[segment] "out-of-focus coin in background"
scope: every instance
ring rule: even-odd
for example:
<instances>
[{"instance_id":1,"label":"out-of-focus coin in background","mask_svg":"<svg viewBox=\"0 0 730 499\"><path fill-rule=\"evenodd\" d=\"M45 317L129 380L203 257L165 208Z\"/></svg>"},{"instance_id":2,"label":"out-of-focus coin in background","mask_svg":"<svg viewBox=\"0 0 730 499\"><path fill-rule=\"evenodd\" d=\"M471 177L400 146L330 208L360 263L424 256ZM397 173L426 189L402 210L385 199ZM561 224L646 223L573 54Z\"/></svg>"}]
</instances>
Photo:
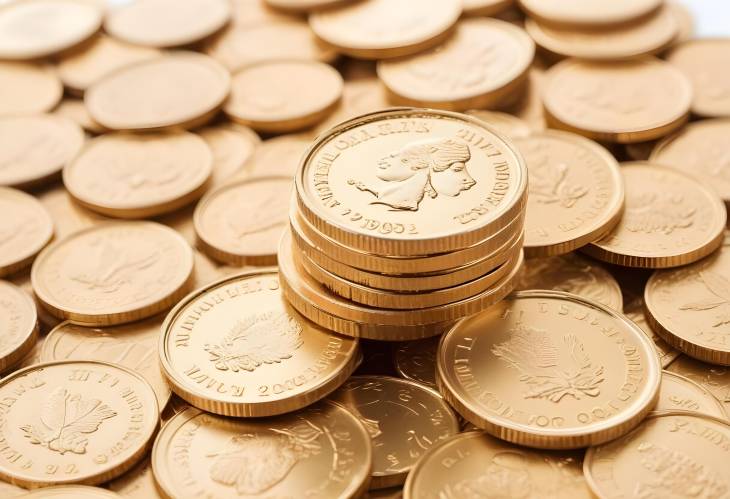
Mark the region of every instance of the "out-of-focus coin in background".
<instances>
[{"instance_id":1,"label":"out-of-focus coin in background","mask_svg":"<svg viewBox=\"0 0 730 499\"><path fill-rule=\"evenodd\" d=\"M9 188L0 187L0 213L5 214L0 220L0 239L2 243L0 247L0 276L8 275L18 271L30 265L35 257L48 243L54 235L54 223L48 212L38 200L24 192Z\"/></svg>"},{"instance_id":2,"label":"out-of-focus coin in background","mask_svg":"<svg viewBox=\"0 0 730 499\"><path fill-rule=\"evenodd\" d=\"M63 87L54 67L48 64L17 62L0 62L0 102L0 116L41 113L49 111L55 107L61 99L63 92Z\"/></svg>"},{"instance_id":3,"label":"out-of-focus coin in background","mask_svg":"<svg viewBox=\"0 0 730 499\"><path fill-rule=\"evenodd\" d=\"M262 141L255 132L246 126L231 123L225 124L211 125L195 131L206 141L213 155L213 169L210 181L211 188L219 186L229 180L242 171L247 161L257 150Z\"/></svg>"},{"instance_id":4,"label":"out-of-focus coin in background","mask_svg":"<svg viewBox=\"0 0 730 499\"><path fill-rule=\"evenodd\" d=\"M38 318L34 301L27 293L18 287L6 281L0 281L0 330L2 330L2 344L0 344L0 372L4 372L13 367L33 349L38 336Z\"/></svg>"},{"instance_id":5,"label":"out-of-focus coin in background","mask_svg":"<svg viewBox=\"0 0 730 499\"><path fill-rule=\"evenodd\" d=\"M662 0L618 0L611 2L606 2L602 0L590 0L577 3L571 0L519 0L520 6L531 16L550 24L602 28L609 27L636 20L652 12L662 4Z\"/></svg>"}]
</instances>

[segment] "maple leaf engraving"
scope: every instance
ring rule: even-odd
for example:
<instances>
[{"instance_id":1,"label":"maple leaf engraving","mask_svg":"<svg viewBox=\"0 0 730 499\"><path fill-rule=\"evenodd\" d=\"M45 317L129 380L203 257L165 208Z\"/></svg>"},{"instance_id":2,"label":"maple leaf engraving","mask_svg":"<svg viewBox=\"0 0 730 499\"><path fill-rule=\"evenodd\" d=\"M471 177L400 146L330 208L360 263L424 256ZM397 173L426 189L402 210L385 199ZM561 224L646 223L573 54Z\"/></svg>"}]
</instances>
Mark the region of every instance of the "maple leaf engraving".
<instances>
[{"instance_id":1,"label":"maple leaf engraving","mask_svg":"<svg viewBox=\"0 0 730 499\"><path fill-rule=\"evenodd\" d=\"M626 203L626 211L624 217L624 222L627 229L633 232L641 232L649 234L658 232L670 235L676 230L690 227L694 222L697 209L685 205L682 197L666 193L646 192L638 196L633 197L631 201Z\"/></svg>"},{"instance_id":2,"label":"maple leaf engraving","mask_svg":"<svg viewBox=\"0 0 730 499\"><path fill-rule=\"evenodd\" d=\"M105 293L111 293L116 291L131 280L134 275L152 266L160 259L160 255L157 251L147 248L143 250L124 250L107 241L98 241L83 257L72 261L69 265L69 275L71 279L85 285L88 290L98 290Z\"/></svg>"},{"instance_id":3,"label":"maple leaf engraving","mask_svg":"<svg viewBox=\"0 0 730 499\"><path fill-rule=\"evenodd\" d=\"M529 193L540 203L547 204L558 204L564 208L570 208L574 206L577 201L588 193L588 188L576 183L571 183L567 177L569 169L568 165L564 163L551 164L546 156L543 161L534 166L530 171Z\"/></svg>"},{"instance_id":4,"label":"maple leaf engraving","mask_svg":"<svg viewBox=\"0 0 730 499\"><path fill-rule=\"evenodd\" d=\"M726 324L730 324L730 296L730 282L721 275L707 271L700 271L698 278L703 283L713 296L706 299L687 303L681 306L679 310L706 311L720 308L719 314L714 319L713 327L718 327Z\"/></svg>"},{"instance_id":5,"label":"maple leaf engraving","mask_svg":"<svg viewBox=\"0 0 730 499\"><path fill-rule=\"evenodd\" d=\"M95 399L83 400L80 394L72 394L66 389L60 387L53 391L43 405L40 416L40 424L22 426L21 429L32 444L40 445L61 454L68 452L79 454L85 454L88 442L86 435L96 432L103 421L116 416L117 413L99 400Z\"/></svg>"},{"instance_id":6,"label":"maple leaf engraving","mask_svg":"<svg viewBox=\"0 0 730 499\"><path fill-rule=\"evenodd\" d=\"M520 380L529 387L528 391L524 394L525 398L545 399L557 403L567 396L580 400L586 397L597 397L600 393L600 385L604 380L604 370L602 366L594 367L584 349L583 345L574 334L564 335L561 343L555 344L547 331L522 325L518 325L510 331L510 339L493 347L492 353L513 368L520 372Z\"/></svg>"},{"instance_id":7,"label":"maple leaf engraving","mask_svg":"<svg viewBox=\"0 0 730 499\"><path fill-rule=\"evenodd\" d=\"M206 344L204 348L210 355L210 360L218 370L238 372L242 370L251 372L263 364L279 363L283 360L291 358L293 352L301 346L304 341L301 337L302 327L296 319L283 312L270 311L265 313L249 315L245 319L238 321L218 344Z\"/></svg>"}]
</instances>

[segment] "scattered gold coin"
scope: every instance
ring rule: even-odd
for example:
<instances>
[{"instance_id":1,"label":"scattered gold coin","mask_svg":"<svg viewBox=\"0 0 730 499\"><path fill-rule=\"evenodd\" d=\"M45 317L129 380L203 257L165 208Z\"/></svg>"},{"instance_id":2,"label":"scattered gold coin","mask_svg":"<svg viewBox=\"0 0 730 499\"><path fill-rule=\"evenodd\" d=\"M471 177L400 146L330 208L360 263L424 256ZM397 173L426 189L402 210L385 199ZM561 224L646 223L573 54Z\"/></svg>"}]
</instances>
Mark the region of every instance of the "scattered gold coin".
<instances>
[{"instance_id":1,"label":"scattered gold coin","mask_svg":"<svg viewBox=\"0 0 730 499\"><path fill-rule=\"evenodd\" d=\"M331 8L337 6L346 4L354 0L265 0L266 4L272 7L286 12L297 13L305 13L317 10Z\"/></svg>"},{"instance_id":2,"label":"scattered gold coin","mask_svg":"<svg viewBox=\"0 0 730 499\"><path fill-rule=\"evenodd\" d=\"M608 3L602 0L584 0L577 2L570 0L519 0L520 6L531 16L550 24L562 26L580 26L598 28L603 28L631 22L649 14L661 6L663 0L616 0Z\"/></svg>"},{"instance_id":3,"label":"scattered gold coin","mask_svg":"<svg viewBox=\"0 0 730 499\"><path fill-rule=\"evenodd\" d=\"M730 415L730 368L721 366L714 366L691 358L685 355L681 355L673 362L669 366L667 370L681 375L693 381L712 394L723 404L726 414Z\"/></svg>"},{"instance_id":4,"label":"scattered gold coin","mask_svg":"<svg viewBox=\"0 0 730 499\"><path fill-rule=\"evenodd\" d=\"M658 401L654 411L656 412L680 410L694 412L716 417L727 421L728 416L722 403L708 390L688 378L669 371L663 371Z\"/></svg>"},{"instance_id":5,"label":"scattered gold coin","mask_svg":"<svg viewBox=\"0 0 730 499\"><path fill-rule=\"evenodd\" d=\"M468 16L492 16L501 13L513 5L514 0L463 0L463 15Z\"/></svg>"},{"instance_id":6,"label":"scattered gold coin","mask_svg":"<svg viewBox=\"0 0 730 499\"><path fill-rule=\"evenodd\" d=\"M32 196L14 189L0 187L0 213L6 214L0 220L0 276L12 274L30 265L35 257L51 239L54 233L54 224L48 212L40 202Z\"/></svg>"},{"instance_id":7,"label":"scattered gold coin","mask_svg":"<svg viewBox=\"0 0 730 499\"><path fill-rule=\"evenodd\" d=\"M9 62L0 62L0 87L2 91L0 95L0 116L43 113L52 110L60 101L63 93L63 87L53 66L46 64L18 62Z\"/></svg>"},{"instance_id":8,"label":"scattered gold coin","mask_svg":"<svg viewBox=\"0 0 730 499\"><path fill-rule=\"evenodd\" d=\"M61 486L48 487L28 492L22 496L29 499L46 499L50 498L67 499L121 499L121 496L111 491L102 488L79 485L59 485Z\"/></svg>"},{"instance_id":9,"label":"scattered gold coin","mask_svg":"<svg viewBox=\"0 0 730 499\"><path fill-rule=\"evenodd\" d=\"M402 377L436 389L436 356L440 337L434 337L421 340L400 343L394 351L394 362L396 371Z\"/></svg>"},{"instance_id":10,"label":"scattered gold coin","mask_svg":"<svg viewBox=\"0 0 730 499\"><path fill-rule=\"evenodd\" d=\"M671 365L680 356L680 352L669 345L651 328L646 318L644 302L643 297L637 296L624 304L623 313L631 320L642 329L643 332L651 339L663 369Z\"/></svg>"},{"instance_id":11,"label":"scattered gold coin","mask_svg":"<svg viewBox=\"0 0 730 499\"><path fill-rule=\"evenodd\" d=\"M213 155L213 169L210 181L211 187L218 187L242 171L246 163L258 149L262 141L255 132L249 128L238 124L220 124L206 127L195 131L206 141Z\"/></svg>"},{"instance_id":12,"label":"scattered gold coin","mask_svg":"<svg viewBox=\"0 0 730 499\"><path fill-rule=\"evenodd\" d=\"M91 134L100 134L104 132L104 128L93 120L88 112L83 100L78 98L65 97L53 111L53 114L66 118L74 122L87 132Z\"/></svg>"},{"instance_id":13,"label":"scattered gold coin","mask_svg":"<svg viewBox=\"0 0 730 499\"><path fill-rule=\"evenodd\" d=\"M529 136L533 131L528 123L514 115L501 112L478 110L470 110L465 113L476 118L477 118L493 128L498 132L510 138L523 138Z\"/></svg>"},{"instance_id":14,"label":"scattered gold coin","mask_svg":"<svg viewBox=\"0 0 730 499\"><path fill-rule=\"evenodd\" d=\"M292 179L298 168L301 157L310 146L311 140L310 136L295 134L288 134L270 138L261 142L246 163L245 168L245 176L259 177L264 176L288 176Z\"/></svg>"},{"instance_id":15,"label":"scattered gold coin","mask_svg":"<svg viewBox=\"0 0 730 499\"><path fill-rule=\"evenodd\" d=\"M150 459L147 457L125 474L106 484L109 489L123 497L135 499L162 499L155 481Z\"/></svg>"},{"instance_id":16,"label":"scattered gold coin","mask_svg":"<svg viewBox=\"0 0 730 499\"><path fill-rule=\"evenodd\" d=\"M2 333L2 344L0 344L0 372L5 372L10 368L14 368L33 348L37 340L38 334L38 321L35 303L25 291L6 281L0 281L0 329Z\"/></svg>"}]
</instances>

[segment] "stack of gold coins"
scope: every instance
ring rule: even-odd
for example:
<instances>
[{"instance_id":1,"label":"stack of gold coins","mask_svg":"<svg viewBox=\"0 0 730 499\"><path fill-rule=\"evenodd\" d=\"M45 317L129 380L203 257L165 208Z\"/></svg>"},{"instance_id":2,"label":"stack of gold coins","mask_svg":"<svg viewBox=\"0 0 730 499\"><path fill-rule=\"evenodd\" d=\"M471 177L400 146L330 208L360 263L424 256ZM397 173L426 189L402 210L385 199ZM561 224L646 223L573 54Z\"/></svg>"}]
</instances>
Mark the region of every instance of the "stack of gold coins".
<instances>
[{"instance_id":1,"label":"stack of gold coins","mask_svg":"<svg viewBox=\"0 0 730 499\"><path fill-rule=\"evenodd\" d=\"M315 323L346 335L381 340L409 340L441 334L447 324L497 303L515 287L522 263L522 236L527 190L526 165L510 142L477 119L447 112L402 108L369 114L347 121L321 136L305 155L295 178L296 192L290 215L290 231L281 241L278 258L284 293L295 309Z\"/></svg>"}]
</instances>

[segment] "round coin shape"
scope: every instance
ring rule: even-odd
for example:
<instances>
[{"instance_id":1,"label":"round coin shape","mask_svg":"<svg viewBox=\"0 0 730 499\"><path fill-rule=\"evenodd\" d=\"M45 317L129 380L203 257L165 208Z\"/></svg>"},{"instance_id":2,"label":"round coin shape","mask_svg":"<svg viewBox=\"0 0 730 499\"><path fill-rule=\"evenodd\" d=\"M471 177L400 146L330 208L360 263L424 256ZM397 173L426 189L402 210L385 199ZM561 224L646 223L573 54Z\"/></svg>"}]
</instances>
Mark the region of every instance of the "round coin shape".
<instances>
[{"instance_id":1,"label":"round coin shape","mask_svg":"<svg viewBox=\"0 0 730 499\"><path fill-rule=\"evenodd\" d=\"M85 92L85 103L93 119L107 128L115 130L155 130L173 127L191 128L206 123L222 105L230 90L230 75L226 69L213 59L201 54L181 51L122 67L99 80Z\"/></svg>"},{"instance_id":2,"label":"round coin shape","mask_svg":"<svg viewBox=\"0 0 730 499\"><path fill-rule=\"evenodd\" d=\"M710 254L723 244L726 215L725 207L719 197L707 187L688 175L673 169L646 162L622 163L621 168L626 194L624 215L618 225L606 236L581 250L593 257L607 262L629 267L654 268L676 267L694 262Z\"/></svg>"},{"instance_id":3,"label":"round coin shape","mask_svg":"<svg viewBox=\"0 0 730 499\"><path fill-rule=\"evenodd\" d=\"M463 0L463 14L466 16L491 16L499 13L507 9L513 5L514 0Z\"/></svg>"},{"instance_id":4,"label":"round coin shape","mask_svg":"<svg viewBox=\"0 0 730 499\"><path fill-rule=\"evenodd\" d=\"M730 416L730 368L721 366L711 365L692 358L685 355L681 355L666 368L670 372L676 373L691 380L716 397L722 403L726 413Z\"/></svg>"},{"instance_id":5,"label":"round coin shape","mask_svg":"<svg viewBox=\"0 0 730 499\"><path fill-rule=\"evenodd\" d=\"M0 281L0 331L2 331L2 339L0 345L0 372L3 372L14 366L25 357L33 348L38 336L38 318L35 304L31 297L20 288L6 281Z\"/></svg>"},{"instance_id":6,"label":"round coin shape","mask_svg":"<svg viewBox=\"0 0 730 499\"><path fill-rule=\"evenodd\" d=\"M168 315L162 327L159 346L160 361L165 375L178 395L192 405L213 413L239 417L263 417L290 412L309 405L335 390L354 370L358 354L358 340L337 335L308 321L294 310L283 300L277 273L271 270L246 273L226 278L187 296Z\"/></svg>"},{"instance_id":7,"label":"round coin shape","mask_svg":"<svg viewBox=\"0 0 730 499\"><path fill-rule=\"evenodd\" d=\"M525 80L535 52L534 42L518 27L508 22L486 18L477 18L460 21L454 35L442 44L426 52L422 52L405 58L381 61L377 67L378 76L388 88L392 102L400 104L455 110L493 107Z\"/></svg>"},{"instance_id":8,"label":"round coin shape","mask_svg":"<svg viewBox=\"0 0 730 499\"><path fill-rule=\"evenodd\" d=\"M199 198L205 189L212 172L213 156L207 144L200 136L187 132L167 132L169 133L137 134L115 133L103 135L88 142L78 155L63 170L64 184L71 195L79 204L91 210L108 216L122 218L143 218L173 211Z\"/></svg>"},{"instance_id":9,"label":"round coin shape","mask_svg":"<svg viewBox=\"0 0 730 499\"><path fill-rule=\"evenodd\" d=\"M566 60L552 67L547 74L543 97L548 123L553 127L575 132L593 139L621 143L641 142L662 137L681 127L688 119L692 96L692 88L689 80L678 70L668 63L652 58L642 58L634 60L607 63L573 60Z\"/></svg>"},{"instance_id":10,"label":"round coin shape","mask_svg":"<svg viewBox=\"0 0 730 499\"><path fill-rule=\"evenodd\" d=\"M123 497L138 499L162 499L155 482L150 459L147 457L125 474L106 484L109 489ZM161 425L166 422L163 415ZM190 407L185 404L185 408Z\"/></svg>"},{"instance_id":11,"label":"round coin shape","mask_svg":"<svg viewBox=\"0 0 730 499\"><path fill-rule=\"evenodd\" d=\"M670 371L663 371L661 385L658 402L654 409L655 412L680 410L685 411L695 412L727 420L728 416L722 403L708 390L691 380L685 377Z\"/></svg>"},{"instance_id":12,"label":"round coin shape","mask_svg":"<svg viewBox=\"0 0 730 499\"><path fill-rule=\"evenodd\" d=\"M35 295L47 311L54 316L82 325L97 326L121 324L151 316L177 302L188 290L193 268L193 251L187 242L175 231L157 223L135 221L131 222L106 222L76 232L46 248L37 258L32 269L31 278Z\"/></svg>"},{"instance_id":13,"label":"round coin shape","mask_svg":"<svg viewBox=\"0 0 730 499\"><path fill-rule=\"evenodd\" d=\"M278 136L262 141L245 164L246 174L252 177L269 176L277 176L281 175L293 178L297 170L300 159L309 147L312 141L308 135L302 134L289 134Z\"/></svg>"},{"instance_id":14,"label":"round coin shape","mask_svg":"<svg viewBox=\"0 0 730 499\"><path fill-rule=\"evenodd\" d=\"M527 291L517 293L487 310L460 322L442 338L437 359L437 382L444 397L468 421L494 435L517 444L540 448L565 449L594 445L619 437L638 425L656 403L662 369L650 340L635 324L622 315L604 306L577 296L557 291Z\"/></svg>"},{"instance_id":15,"label":"round coin shape","mask_svg":"<svg viewBox=\"0 0 730 499\"><path fill-rule=\"evenodd\" d=\"M393 357L396 371L402 377L436 389L436 358L438 346L440 340L439 336L420 340L400 343L394 350Z\"/></svg>"},{"instance_id":16,"label":"round coin shape","mask_svg":"<svg viewBox=\"0 0 730 499\"><path fill-rule=\"evenodd\" d=\"M0 96L0 116L33 114L47 112L56 106L61 99L63 92L63 87L53 67L49 65L20 62L0 62L0 86L3 90Z\"/></svg>"},{"instance_id":17,"label":"round coin shape","mask_svg":"<svg viewBox=\"0 0 730 499\"><path fill-rule=\"evenodd\" d=\"M377 59L403 56L416 53L437 45L448 38L462 11L461 1L455 0L422 0L417 6L408 0L366 0L312 14L309 19L310 27L319 38L340 52L356 58Z\"/></svg>"},{"instance_id":18,"label":"round coin shape","mask_svg":"<svg viewBox=\"0 0 730 499\"><path fill-rule=\"evenodd\" d=\"M520 6L531 16L553 25L596 27L609 27L636 20L650 13L662 5L662 0L619 0L611 2L607 2L600 0L585 0L578 2L571 0L519 0Z\"/></svg>"},{"instance_id":19,"label":"round coin shape","mask_svg":"<svg viewBox=\"0 0 730 499\"><path fill-rule=\"evenodd\" d=\"M93 485L105 482L124 473L143 457L152 445L152 439L159 425L159 412L154 392L144 378L130 370L112 364L87 361L65 361L40 364L17 371L0 381L0 393L5 401L13 401L3 406L0 428L7 441L7 445L17 453L18 459L4 459L0 464L0 478L28 488L75 483Z\"/></svg>"},{"instance_id":20,"label":"round coin shape","mask_svg":"<svg viewBox=\"0 0 730 499\"><path fill-rule=\"evenodd\" d=\"M226 182L243 169L247 161L254 153L262 142L254 131L247 127L236 124L221 124L206 127L195 131L206 141L213 155L213 170L210 182L211 187L216 187Z\"/></svg>"},{"instance_id":21,"label":"round coin shape","mask_svg":"<svg viewBox=\"0 0 730 499\"><path fill-rule=\"evenodd\" d=\"M624 314L632 321L642 329L652 342L663 369L674 364L674 361L680 356L680 352L672 347L665 341L652 329L647 321L645 310L644 301L642 296L636 296L625 303L623 309Z\"/></svg>"},{"instance_id":22,"label":"round coin shape","mask_svg":"<svg viewBox=\"0 0 730 499\"><path fill-rule=\"evenodd\" d=\"M0 186L0 213L6 214L0 220L0 266L0 276L11 274L30 265L35 257L52 238L54 232L53 221L49 213L37 199L21 191Z\"/></svg>"},{"instance_id":23,"label":"round coin shape","mask_svg":"<svg viewBox=\"0 0 730 499\"><path fill-rule=\"evenodd\" d=\"M82 129L91 134L100 134L106 131L102 126L92 120L84 103L83 99L69 97L63 99L53 111L53 114L69 119L79 125Z\"/></svg>"},{"instance_id":24,"label":"round coin shape","mask_svg":"<svg viewBox=\"0 0 730 499\"><path fill-rule=\"evenodd\" d=\"M242 492L250 495L267 494L280 497L312 496L345 498L358 497L367 490L372 461L372 448L367 430L359 420L344 408L331 402L322 402L301 411L263 420L246 420L218 417L190 407L172 418L160 432L152 452L152 465L155 478L164 495L168 497L188 497L208 494L217 498L240 498ZM185 447L188 458L181 463L175 456Z\"/></svg>"},{"instance_id":25,"label":"round coin shape","mask_svg":"<svg viewBox=\"0 0 730 499\"><path fill-rule=\"evenodd\" d=\"M532 132L530 125L522 119L510 114L495 111L475 110L470 110L465 113L477 118L504 135L511 138L521 138L529 136Z\"/></svg>"},{"instance_id":26,"label":"round coin shape","mask_svg":"<svg viewBox=\"0 0 730 499\"><path fill-rule=\"evenodd\" d=\"M47 487L25 493L23 497L30 499L47 499L51 498L66 499L121 499L121 496L111 491L102 488L79 485L59 485L61 486Z\"/></svg>"}]
</instances>

